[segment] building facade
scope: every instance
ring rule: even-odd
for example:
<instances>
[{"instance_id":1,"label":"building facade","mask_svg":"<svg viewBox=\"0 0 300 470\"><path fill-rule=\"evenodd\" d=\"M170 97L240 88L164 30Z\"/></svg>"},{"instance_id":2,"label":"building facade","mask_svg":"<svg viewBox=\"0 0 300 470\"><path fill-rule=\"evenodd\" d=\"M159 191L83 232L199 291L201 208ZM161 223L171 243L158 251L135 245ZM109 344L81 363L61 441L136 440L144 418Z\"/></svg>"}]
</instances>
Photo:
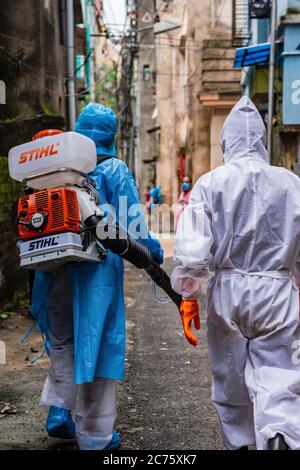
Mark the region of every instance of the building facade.
<instances>
[{"instance_id":1,"label":"building facade","mask_svg":"<svg viewBox=\"0 0 300 470\"><path fill-rule=\"evenodd\" d=\"M139 75L143 77L141 89L146 91L141 94L141 100L145 101L145 107L141 109L139 125L139 135L142 142L143 155L139 152L140 163L142 168L140 175L140 187L147 184L152 177L161 188L165 202L172 204L178 201L181 178L186 175L191 176L194 182L202 175L222 163L222 156L219 142L221 129L227 113L241 96L241 72L233 70L234 49L231 42L232 16L232 0L199 1L195 0L185 1L173 0L165 3L164 8L157 12L160 22L175 22L181 26L168 32L155 35L155 59L150 47L142 41L138 44L146 49L139 53ZM152 58L151 67L156 67L150 75L145 74ZM149 41L153 40L153 36L149 36Z\"/></svg>"},{"instance_id":2,"label":"building facade","mask_svg":"<svg viewBox=\"0 0 300 470\"><path fill-rule=\"evenodd\" d=\"M136 130L136 146L135 175L140 189L142 192L149 183L155 179L156 173L157 148L156 127L156 122L153 116L156 103L156 61L155 38L152 26L155 19L155 15L157 4L156 0L142 0L140 3L138 18L138 28L140 31L138 34L138 53L135 71L135 93L137 97L136 104L136 117L135 122Z\"/></svg>"},{"instance_id":3,"label":"building facade","mask_svg":"<svg viewBox=\"0 0 300 470\"><path fill-rule=\"evenodd\" d=\"M10 1L2 0L1 5L0 30L0 79L6 89L6 100L0 104L0 305L7 301L17 289L26 287L27 273L19 270L19 260L14 231L10 221L12 204L21 196L22 186L11 180L8 173L7 155L10 148L30 140L35 133L43 129L51 128L68 129L67 99L66 38L66 0L44 0ZM83 22L80 0L74 0L75 23Z\"/></svg>"},{"instance_id":4,"label":"building facade","mask_svg":"<svg viewBox=\"0 0 300 470\"><path fill-rule=\"evenodd\" d=\"M270 37L270 12L272 6L276 6L276 59L274 87L273 86L274 106L272 121L273 144L270 153L272 163L293 170L300 176L300 51L300 0L266 0L260 4L269 12L264 18L254 18L253 11L254 2L249 2L249 9L244 8L245 18L244 23L249 25L249 46L269 43ZM269 82L269 66L267 57L266 62L243 68L243 93L249 96L254 101L267 124L268 118Z\"/></svg>"},{"instance_id":5,"label":"building facade","mask_svg":"<svg viewBox=\"0 0 300 470\"><path fill-rule=\"evenodd\" d=\"M171 204L177 202L180 189L180 180L185 175L191 175L194 180L210 169L210 157L209 148L210 134L209 123L210 113L202 106L197 97L201 89L202 71L202 50L203 42L209 35L211 24L211 10L209 1L198 2L199 1L173 1L160 16L161 21L177 21L183 26L168 33L159 35L156 39L156 107L154 115L156 119L158 150L158 156L156 164L156 182L161 188L166 203Z\"/></svg>"},{"instance_id":6,"label":"building facade","mask_svg":"<svg viewBox=\"0 0 300 470\"><path fill-rule=\"evenodd\" d=\"M66 57L64 48L65 40L65 8L62 1L45 1L37 2L33 0L29 0L24 9L24 2L20 1L12 2L5 0L1 2L2 12L0 20L1 32L1 73L7 85L7 94L6 105L0 109L3 117L13 119L18 115L30 117L46 109L54 114L66 115L66 103L62 97L64 90L65 68Z\"/></svg>"}]
</instances>

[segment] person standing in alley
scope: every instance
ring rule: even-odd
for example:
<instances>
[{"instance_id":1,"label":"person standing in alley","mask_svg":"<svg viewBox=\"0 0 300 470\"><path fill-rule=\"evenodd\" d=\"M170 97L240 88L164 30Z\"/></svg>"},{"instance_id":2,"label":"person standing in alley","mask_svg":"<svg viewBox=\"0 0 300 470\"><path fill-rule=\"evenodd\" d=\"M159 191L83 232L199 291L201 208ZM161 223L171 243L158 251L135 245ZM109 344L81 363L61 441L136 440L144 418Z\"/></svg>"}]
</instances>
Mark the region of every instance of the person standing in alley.
<instances>
[{"instance_id":1,"label":"person standing in alley","mask_svg":"<svg viewBox=\"0 0 300 470\"><path fill-rule=\"evenodd\" d=\"M286 169L270 165L266 145L266 133L265 126L258 111L249 98L243 97L235 106L224 123L221 140L225 164L200 178L193 188L189 204L179 221L175 244L175 256L179 263L172 273L172 286L184 298L180 309L185 333L189 343L196 345L197 339L191 328L192 321L198 330L200 323L197 299L203 282L209 271L214 271L215 276L209 280L207 292L207 335L213 380L212 399L219 418L225 447L231 450L245 449L253 445L262 450L300 449L300 374L299 351L300 338L299 321L300 255L300 181L298 177Z\"/></svg>"},{"instance_id":2,"label":"person standing in alley","mask_svg":"<svg viewBox=\"0 0 300 470\"><path fill-rule=\"evenodd\" d=\"M153 206L160 204L160 188L156 186L155 181L153 181L151 182L150 195L150 207L152 210Z\"/></svg>"},{"instance_id":3,"label":"person standing in alley","mask_svg":"<svg viewBox=\"0 0 300 470\"><path fill-rule=\"evenodd\" d=\"M177 212L176 211L175 224L175 231L177 228L179 219L184 210L187 206L189 204L190 194L191 196L192 184L191 179L189 176L185 176L182 181L181 187L182 191L180 194L178 202L179 206Z\"/></svg>"}]
</instances>

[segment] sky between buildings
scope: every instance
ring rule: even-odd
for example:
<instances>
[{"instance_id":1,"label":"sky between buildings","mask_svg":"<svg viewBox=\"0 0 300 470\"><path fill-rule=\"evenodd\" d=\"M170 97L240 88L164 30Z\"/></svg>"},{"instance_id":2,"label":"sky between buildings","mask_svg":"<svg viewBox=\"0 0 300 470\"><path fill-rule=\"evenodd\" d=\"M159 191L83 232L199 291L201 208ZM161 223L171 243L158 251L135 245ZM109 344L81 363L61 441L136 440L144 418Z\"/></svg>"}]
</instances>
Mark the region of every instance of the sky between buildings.
<instances>
[{"instance_id":1,"label":"sky between buildings","mask_svg":"<svg viewBox=\"0 0 300 470\"><path fill-rule=\"evenodd\" d=\"M104 3L104 19L107 24L111 25L109 29L124 30L124 24L126 20L126 0L104 0L103 5Z\"/></svg>"}]
</instances>

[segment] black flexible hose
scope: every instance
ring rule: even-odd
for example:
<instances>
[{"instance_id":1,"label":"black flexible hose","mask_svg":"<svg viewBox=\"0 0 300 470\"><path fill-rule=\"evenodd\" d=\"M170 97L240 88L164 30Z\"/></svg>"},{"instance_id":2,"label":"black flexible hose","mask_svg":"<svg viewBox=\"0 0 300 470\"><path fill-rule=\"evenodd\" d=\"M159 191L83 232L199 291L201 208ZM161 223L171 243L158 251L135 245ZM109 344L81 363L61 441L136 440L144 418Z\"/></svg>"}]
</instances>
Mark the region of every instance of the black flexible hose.
<instances>
[{"instance_id":1,"label":"black flexible hose","mask_svg":"<svg viewBox=\"0 0 300 470\"><path fill-rule=\"evenodd\" d=\"M155 262L150 251L140 243L121 231L120 227L115 227L116 238L110 238L100 239L97 237L96 228L101 219L96 216L92 216L84 222L89 227L94 227L94 235L100 242L104 248L108 249L113 253L128 261L139 269L143 269L160 288L165 291L172 301L180 308L182 297L172 289L170 279L166 272ZM107 232L109 232L109 226L107 226Z\"/></svg>"}]
</instances>

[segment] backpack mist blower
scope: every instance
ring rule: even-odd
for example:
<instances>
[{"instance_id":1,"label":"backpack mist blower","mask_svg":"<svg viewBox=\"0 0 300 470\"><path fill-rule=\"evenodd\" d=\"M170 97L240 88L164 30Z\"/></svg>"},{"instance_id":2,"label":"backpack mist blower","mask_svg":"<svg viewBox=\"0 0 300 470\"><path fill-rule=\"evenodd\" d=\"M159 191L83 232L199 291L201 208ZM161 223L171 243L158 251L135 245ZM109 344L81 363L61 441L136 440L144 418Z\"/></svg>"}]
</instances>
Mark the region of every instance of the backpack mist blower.
<instances>
[{"instance_id":1,"label":"backpack mist blower","mask_svg":"<svg viewBox=\"0 0 300 470\"><path fill-rule=\"evenodd\" d=\"M87 175L96 168L97 162L96 146L92 140L78 133L55 130L45 130L35 135L32 141L11 149L9 153L9 174L14 180L25 183L26 195L20 198L15 211L14 222L19 239L20 259L20 267L40 271L53 271L66 263L75 262L85 262L98 263L105 259L107 249L128 261L138 268L145 270L154 282L168 294L169 298L180 308L181 296L172 289L169 276L154 260L149 250L121 230L118 226L113 226L116 237L98 238L97 233L97 225L104 219L97 191L92 180ZM111 232L107 226L107 233Z\"/></svg>"}]
</instances>

